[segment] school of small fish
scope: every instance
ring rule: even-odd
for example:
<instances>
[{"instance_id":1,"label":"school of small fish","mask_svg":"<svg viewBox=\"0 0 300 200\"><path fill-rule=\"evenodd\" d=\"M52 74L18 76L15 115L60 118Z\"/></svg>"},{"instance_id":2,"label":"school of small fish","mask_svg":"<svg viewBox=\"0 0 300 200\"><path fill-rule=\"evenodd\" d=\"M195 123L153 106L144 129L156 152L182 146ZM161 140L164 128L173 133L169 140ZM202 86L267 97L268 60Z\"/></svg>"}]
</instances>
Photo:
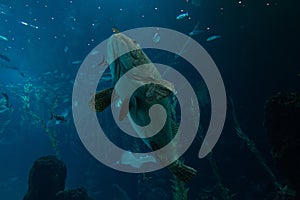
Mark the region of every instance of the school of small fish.
<instances>
[{"instance_id":1,"label":"school of small fish","mask_svg":"<svg viewBox=\"0 0 300 200\"><path fill-rule=\"evenodd\" d=\"M197 22L192 31L187 34L192 37L197 36L204 33L209 32L210 28L208 27L205 29L200 27L200 22ZM182 20L186 18L191 19L191 18L188 11L185 12L184 13L182 9L181 12L178 16L177 14L176 20ZM221 38L221 36L219 35L211 35L206 38L206 42L210 42ZM192 0L191 3L193 5L198 7L201 6L201 0ZM161 37L158 37L157 32L153 37L153 42L155 43L159 42L160 38ZM189 4L189 0L185 0L187 4L188 2Z\"/></svg>"}]
</instances>

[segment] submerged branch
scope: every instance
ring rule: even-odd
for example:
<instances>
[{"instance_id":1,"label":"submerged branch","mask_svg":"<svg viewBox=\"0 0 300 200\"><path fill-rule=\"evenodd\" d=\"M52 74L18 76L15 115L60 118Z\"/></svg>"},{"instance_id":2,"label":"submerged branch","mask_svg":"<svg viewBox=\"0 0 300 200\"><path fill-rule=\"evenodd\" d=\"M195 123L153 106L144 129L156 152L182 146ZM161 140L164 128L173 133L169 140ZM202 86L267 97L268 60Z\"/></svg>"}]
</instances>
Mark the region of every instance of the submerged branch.
<instances>
[{"instance_id":1,"label":"submerged branch","mask_svg":"<svg viewBox=\"0 0 300 200\"><path fill-rule=\"evenodd\" d=\"M245 142L248 148L255 156L258 160L259 162L268 174L272 180L275 187L279 190L283 189L282 188L282 185L278 182L276 177L270 168L267 164L261 153L256 146L253 140L252 140L247 136L245 132L243 132L237 119L236 113L234 105L232 98L230 98L230 102L232 109L232 114L236 135Z\"/></svg>"}]
</instances>

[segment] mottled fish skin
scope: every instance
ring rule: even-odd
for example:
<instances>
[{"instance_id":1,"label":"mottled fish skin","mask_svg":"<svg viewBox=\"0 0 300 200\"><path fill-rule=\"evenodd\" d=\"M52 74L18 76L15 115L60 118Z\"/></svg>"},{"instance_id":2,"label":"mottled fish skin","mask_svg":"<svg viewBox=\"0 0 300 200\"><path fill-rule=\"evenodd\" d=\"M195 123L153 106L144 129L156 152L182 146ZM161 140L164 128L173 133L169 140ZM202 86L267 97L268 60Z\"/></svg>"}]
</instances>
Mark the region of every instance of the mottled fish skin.
<instances>
[{"instance_id":1,"label":"mottled fish skin","mask_svg":"<svg viewBox=\"0 0 300 200\"><path fill-rule=\"evenodd\" d=\"M116 94L124 102L129 100L129 112L134 124L138 124L140 126L144 126L150 124L149 109L155 104L159 104L163 106L167 115L166 122L160 132L154 136L144 139L144 142L153 150L157 150L163 147L169 143L175 147L176 144L172 144L172 139L177 132L178 128L177 124L172 119L172 111L170 95L174 92L174 85L165 80L163 80L159 72L151 61L135 41L121 33L117 33L112 35L108 41L107 49L108 55L107 55L109 66L112 76L113 85L115 86L121 76L122 76L131 69L138 66L146 64L149 66L140 70L138 74L130 74L128 75L133 84L140 86L133 94L131 97L124 96L121 91L116 88ZM196 170L184 165L181 161L177 160L169 168L178 178L184 181L188 181L196 174ZM97 111L101 111L111 103L111 88L108 89L94 95L94 101L91 105L96 105L95 110ZM160 162L167 162L169 161L159 155L158 155ZM174 158L177 157L176 148L173 148L174 152L173 151ZM124 117L125 113L121 113L119 119ZM158 113L157 116L164 116L163 113ZM145 133L141 133L146 137ZM98 108L97 105L101 105Z\"/></svg>"},{"instance_id":2,"label":"mottled fish skin","mask_svg":"<svg viewBox=\"0 0 300 200\"><path fill-rule=\"evenodd\" d=\"M151 63L150 59L144 53L136 42L128 37L121 33L116 33L118 34L114 34L109 38L107 46L107 51L108 53L107 58L109 65L109 67L113 76L113 85L114 83L114 86L121 76L131 69L131 68L145 64ZM128 52L130 53L125 53Z\"/></svg>"},{"instance_id":3,"label":"mottled fish skin","mask_svg":"<svg viewBox=\"0 0 300 200\"><path fill-rule=\"evenodd\" d=\"M132 118L136 124L148 125L150 119L148 115L149 110L152 105L157 103L163 105L167 111L167 115L170 116L171 111L169 97L174 88L172 84L162 79L160 74L155 66L137 43L132 39L121 33L118 33L111 36L109 40L107 49L109 66L113 77L113 84L115 85L119 78L131 69L135 67L147 64L151 65L140 71L138 75L132 74L128 75L133 83L140 84L141 87L134 93L132 97L124 97L117 91L123 100L130 99L129 104L129 110ZM169 142L173 134L170 126L172 118L168 117L165 127L162 131L164 136L160 136L160 141L158 141L158 137L154 137L149 143L157 143L157 149L162 147ZM162 84L163 86L151 83L149 84L146 83L153 81ZM120 114L124 117L124 112ZM145 86L141 85L148 84Z\"/></svg>"},{"instance_id":4,"label":"mottled fish skin","mask_svg":"<svg viewBox=\"0 0 300 200\"><path fill-rule=\"evenodd\" d=\"M168 144L177 132L173 131L172 127L171 104L169 96L162 98L157 99L155 98L150 98L146 96L148 88L146 87L140 87L134 94L130 101L130 105L129 109L131 117L135 123L141 126L144 126L150 123L149 110L153 104L159 104L163 106L167 114L167 119L165 124L163 128L159 133L152 137L145 139L146 144L149 144L152 150L157 150ZM157 116L163 116L163 113L157 113Z\"/></svg>"},{"instance_id":5,"label":"mottled fish skin","mask_svg":"<svg viewBox=\"0 0 300 200\"><path fill-rule=\"evenodd\" d=\"M126 75L132 80L130 84L135 84L140 87L146 83L155 83L160 84L172 91L174 91L174 87L173 84L165 80L163 80L160 74L155 66L137 43L133 40L125 35L121 33L116 33L118 34L114 34L109 38L107 46L107 51L108 53L107 58L109 65L110 70L112 75L113 85L115 85L121 76L122 76L131 69L138 66L144 65L144 67L138 70L138 75L132 72ZM119 93L123 93L120 90Z\"/></svg>"}]
</instances>

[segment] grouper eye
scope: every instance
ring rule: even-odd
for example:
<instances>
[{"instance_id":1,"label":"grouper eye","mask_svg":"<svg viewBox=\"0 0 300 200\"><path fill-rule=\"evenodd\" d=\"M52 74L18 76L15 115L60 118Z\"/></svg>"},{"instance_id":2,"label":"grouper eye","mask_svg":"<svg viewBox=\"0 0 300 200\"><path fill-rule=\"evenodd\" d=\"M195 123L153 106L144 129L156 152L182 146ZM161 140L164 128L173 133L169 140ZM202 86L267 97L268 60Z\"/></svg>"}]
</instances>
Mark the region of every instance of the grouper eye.
<instances>
[{"instance_id":1,"label":"grouper eye","mask_svg":"<svg viewBox=\"0 0 300 200\"><path fill-rule=\"evenodd\" d=\"M139 52L139 50L132 50L131 52L130 50L130 55L135 59L136 59L140 56L138 56Z\"/></svg>"}]
</instances>

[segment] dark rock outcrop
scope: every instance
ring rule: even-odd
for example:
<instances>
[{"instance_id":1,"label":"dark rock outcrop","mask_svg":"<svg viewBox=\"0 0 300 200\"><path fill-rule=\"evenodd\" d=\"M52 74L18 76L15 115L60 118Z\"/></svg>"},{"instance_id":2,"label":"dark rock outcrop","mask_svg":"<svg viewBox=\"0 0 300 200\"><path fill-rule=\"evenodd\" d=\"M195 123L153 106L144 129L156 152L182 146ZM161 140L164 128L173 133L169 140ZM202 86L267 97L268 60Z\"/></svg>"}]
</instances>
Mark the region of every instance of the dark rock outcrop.
<instances>
[{"instance_id":1,"label":"dark rock outcrop","mask_svg":"<svg viewBox=\"0 0 300 200\"><path fill-rule=\"evenodd\" d=\"M289 181L291 187L296 190L299 196L300 186L300 158L299 154L300 150L300 93L279 93L273 97L267 102L265 110L265 125L267 129L268 135L272 149L272 153L273 157L277 160L281 168L286 175Z\"/></svg>"},{"instance_id":2,"label":"dark rock outcrop","mask_svg":"<svg viewBox=\"0 0 300 200\"><path fill-rule=\"evenodd\" d=\"M54 156L45 156L36 160L33 165L31 169L29 175L28 186L28 190L23 200L51 200L55 199L56 193L65 189L66 169L65 164Z\"/></svg>"},{"instance_id":3,"label":"dark rock outcrop","mask_svg":"<svg viewBox=\"0 0 300 200\"><path fill-rule=\"evenodd\" d=\"M88 195L84 188L79 188L75 189L65 190L65 183L67 170L65 164L60 160L54 156L45 156L38 159L34 162L29 174L28 186L28 190L26 194L22 200L92 200Z\"/></svg>"},{"instance_id":4,"label":"dark rock outcrop","mask_svg":"<svg viewBox=\"0 0 300 200\"><path fill-rule=\"evenodd\" d=\"M88 195L85 189L83 188L79 188L75 189L72 189L64 191L58 192L56 196L56 199L54 200L91 200L91 199Z\"/></svg>"}]
</instances>

